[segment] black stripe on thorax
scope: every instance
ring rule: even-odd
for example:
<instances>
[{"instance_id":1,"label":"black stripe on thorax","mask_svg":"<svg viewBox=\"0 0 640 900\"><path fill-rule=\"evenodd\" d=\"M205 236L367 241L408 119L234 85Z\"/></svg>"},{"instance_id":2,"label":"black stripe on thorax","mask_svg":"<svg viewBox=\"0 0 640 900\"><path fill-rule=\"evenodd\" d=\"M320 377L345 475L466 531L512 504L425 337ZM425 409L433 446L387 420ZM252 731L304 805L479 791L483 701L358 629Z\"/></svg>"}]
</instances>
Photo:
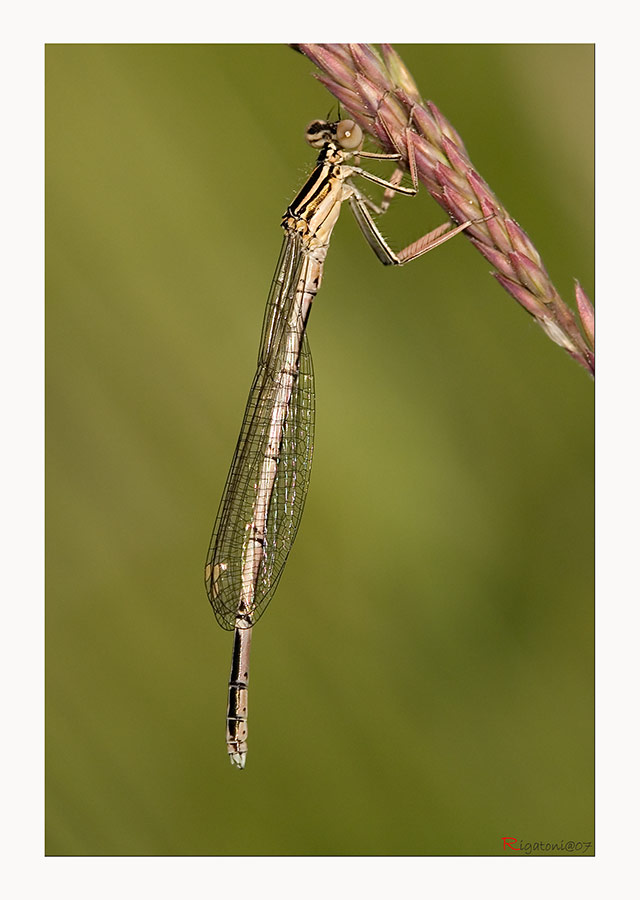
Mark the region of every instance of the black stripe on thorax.
<instances>
[{"instance_id":1,"label":"black stripe on thorax","mask_svg":"<svg viewBox=\"0 0 640 900\"><path fill-rule=\"evenodd\" d=\"M334 166L330 164L325 164L316 168L287 211L297 218L308 218L309 214L324 198L331 190L335 177L333 173Z\"/></svg>"},{"instance_id":2,"label":"black stripe on thorax","mask_svg":"<svg viewBox=\"0 0 640 900\"><path fill-rule=\"evenodd\" d=\"M308 218L310 210L314 209L330 191L336 177L335 173L339 166L339 162L336 158L336 153L328 148L323 148L318 158L316 167L288 208L286 213L297 218ZM327 160L331 152L332 160Z\"/></svg>"}]
</instances>

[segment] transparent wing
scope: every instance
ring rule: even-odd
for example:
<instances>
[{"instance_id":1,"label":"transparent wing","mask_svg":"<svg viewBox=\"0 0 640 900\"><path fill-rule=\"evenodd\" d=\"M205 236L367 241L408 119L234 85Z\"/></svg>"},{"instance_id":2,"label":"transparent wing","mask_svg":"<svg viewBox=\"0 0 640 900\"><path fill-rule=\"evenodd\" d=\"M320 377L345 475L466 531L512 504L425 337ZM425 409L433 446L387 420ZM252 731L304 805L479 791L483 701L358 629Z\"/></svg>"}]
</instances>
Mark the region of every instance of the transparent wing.
<instances>
[{"instance_id":1,"label":"transparent wing","mask_svg":"<svg viewBox=\"0 0 640 900\"><path fill-rule=\"evenodd\" d=\"M257 618L261 615L274 593L298 530L307 494L311 471L314 439L315 397L313 365L307 337L305 333L300 358L300 369L292 395L289 413L286 419L275 483L268 515L264 549L256 592Z\"/></svg>"},{"instance_id":2,"label":"transparent wing","mask_svg":"<svg viewBox=\"0 0 640 900\"><path fill-rule=\"evenodd\" d=\"M281 396L282 356L296 291L305 262L298 238L286 236L265 312L257 370L249 396L241 431L219 509L210 544L205 571L205 586L218 623L227 630L233 630L242 587L243 562L250 526L254 519L257 492L269 440L269 432L274 410ZM315 403L312 361L305 333L301 344L298 370L285 409L275 477L267 511L263 550L255 580L252 623L258 620L273 595L298 529L309 482L312 457Z\"/></svg>"}]
</instances>

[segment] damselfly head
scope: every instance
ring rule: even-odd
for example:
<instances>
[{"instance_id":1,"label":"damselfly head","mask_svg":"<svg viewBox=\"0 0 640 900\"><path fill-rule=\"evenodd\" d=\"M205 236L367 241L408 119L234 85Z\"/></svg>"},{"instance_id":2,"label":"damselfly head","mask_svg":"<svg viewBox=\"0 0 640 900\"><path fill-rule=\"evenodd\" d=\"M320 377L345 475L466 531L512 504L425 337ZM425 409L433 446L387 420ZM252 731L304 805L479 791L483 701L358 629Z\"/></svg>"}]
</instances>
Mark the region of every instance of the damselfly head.
<instances>
[{"instance_id":1,"label":"damselfly head","mask_svg":"<svg viewBox=\"0 0 640 900\"><path fill-rule=\"evenodd\" d=\"M359 125L350 119L345 119L338 122L329 122L322 120L314 120L308 125L305 135L306 140L312 147L319 149L329 142L334 142L342 149L349 151L357 150L363 142L363 132Z\"/></svg>"}]
</instances>

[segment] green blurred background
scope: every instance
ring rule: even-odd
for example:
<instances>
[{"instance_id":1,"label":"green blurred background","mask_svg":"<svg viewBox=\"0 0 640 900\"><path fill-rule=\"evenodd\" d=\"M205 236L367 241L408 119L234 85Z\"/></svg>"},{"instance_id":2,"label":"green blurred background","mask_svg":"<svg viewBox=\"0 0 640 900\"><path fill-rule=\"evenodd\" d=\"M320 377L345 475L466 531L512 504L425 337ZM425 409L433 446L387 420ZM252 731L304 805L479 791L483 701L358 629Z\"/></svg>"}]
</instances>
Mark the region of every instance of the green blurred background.
<instances>
[{"instance_id":1,"label":"green blurred background","mask_svg":"<svg viewBox=\"0 0 640 900\"><path fill-rule=\"evenodd\" d=\"M488 274L488 265L462 237L401 271L381 268L346 211L336 230L309 331L316 371L317 413L314 470L304 520L275 600L254 634L248 766L243 773L231 768L224 747L224 719L232 636L217 627L202 585L205 553L254 370L263 309L281 241L280 217L314 163L303 128L335 105L304 57L277 45L49 45L46 50L46 397L47 401L46 850L49 855L219 855L502 854L502 836L544 841L593 840L593 387L588 375L549 340ZM475 165L531 236L561 294L572 303L574 275L593 295L593 48L589 45L398 45L425 98L433 99L462 135ZM444 214L425 192L415 200L396 199L383 230L397 248L443 221Z\"/></svg>"}]
</instances>

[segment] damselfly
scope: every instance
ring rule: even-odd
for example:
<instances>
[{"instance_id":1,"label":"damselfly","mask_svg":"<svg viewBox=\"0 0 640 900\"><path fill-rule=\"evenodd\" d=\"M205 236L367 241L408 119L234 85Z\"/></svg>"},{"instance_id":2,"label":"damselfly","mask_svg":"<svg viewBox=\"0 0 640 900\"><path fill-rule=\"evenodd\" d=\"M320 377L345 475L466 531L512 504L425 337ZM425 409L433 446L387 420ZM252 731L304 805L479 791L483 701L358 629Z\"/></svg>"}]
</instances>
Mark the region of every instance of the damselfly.
<instances>
[{"instance_id":1,"label":"damselfly","mask_svg":"<svg viewBox=\"0 0 640 900\"><path fill-rule=\"evenodd\" d=\"M472 224L472 219L453 228L450 221L396 254L384 240L370 213L383 213L395 193L414 195L418 189L410 126L406 132L412 187L401 186L402 168L396 169L389 182L347 162L361 158L399 160L401 154L379 154L362 152L363 132L351 119L334 122L315 120L307 128L306 141L320 152L314 170L283 216L284 241L266 307L255 377L249 395L243 423L213 531L205 569L205 582L208 596L220 626L235 631L227 710L227 747L232 764L244 768L247 750L247 708L251 630L274 594L298 528L309 483L312 457L315 401L312 363L306 332L311 305L320 286L328 245L343 202L347 200L366 239L384 265L401 265L429 251ZM355 175L386 188L381 205L374 204L352 181Z\"/></svg>"}]
</instances>

